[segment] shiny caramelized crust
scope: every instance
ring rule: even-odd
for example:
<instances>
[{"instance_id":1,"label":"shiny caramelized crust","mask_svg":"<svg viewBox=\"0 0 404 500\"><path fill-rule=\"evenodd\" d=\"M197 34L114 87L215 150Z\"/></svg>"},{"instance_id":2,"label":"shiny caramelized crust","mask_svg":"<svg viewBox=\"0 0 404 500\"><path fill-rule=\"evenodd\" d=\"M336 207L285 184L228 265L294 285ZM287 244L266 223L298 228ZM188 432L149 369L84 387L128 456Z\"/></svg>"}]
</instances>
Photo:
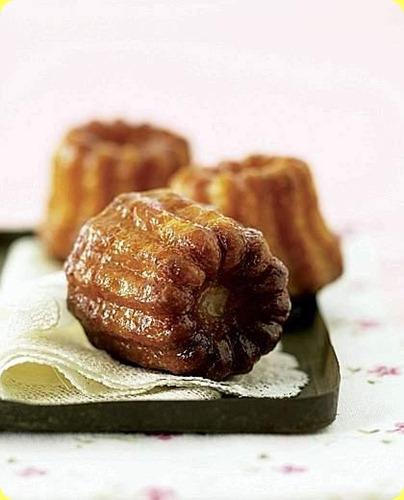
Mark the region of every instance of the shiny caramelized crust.
<instances>
[{"instance_id":1,"label":"shiny caramelized crust","mask_svg":"<svg viewBox=\"0 0 404 500\"><path fill-rule=\"evenodd\" d=\"M181 170L171 179L171 188L197 201L214 205L220 212L244 224L258 229L262 231L273 253L285 263L290 272L289 290L292 295L298 295L315 292L342 274L342 257L338 238L328 228L321 214L311 173L308 166L302 161L291 158L259 156L250 156L242 162L224 162L213 168L200 168L194 167Z\"/></svg>"},{"instance_id":2,"label":"shiny caramelized crust","mask_svg":"<svg viewBox=\"0 0 404 500\"><path fill-rule=\"evenodd\" d=\"M143 193L121 194L99 215L87 222L81 231L65 267L68 283L68 308L81 322L90 341L116 358L126 362L179 374L198 375L220 380L233 374L248 372L256 361L275 347L290 308L287 286L287 269L271 252L260 231L245 228L229 218L165 190L156 190Z\"/></svg>"},{"instance_id":3,"label":"shiny caramelized crust","mask_svg":"<svg viewBox=\"0 0 404 500\"><path fill-rule=\"evenodd\" d=\"M190 159L189 147L184 139L170 132L147 125L130 125L122 121L104 122L93 121L83 126L70 130L54 154L51 192L46 217L41 229L41 234L50 255L60 260L64 260L71 250L75 239L83 223L106 207L116 195L125 192L146 190L166 186L169 178L178 169L188 164Z\"/></svg>"}]
</instances>

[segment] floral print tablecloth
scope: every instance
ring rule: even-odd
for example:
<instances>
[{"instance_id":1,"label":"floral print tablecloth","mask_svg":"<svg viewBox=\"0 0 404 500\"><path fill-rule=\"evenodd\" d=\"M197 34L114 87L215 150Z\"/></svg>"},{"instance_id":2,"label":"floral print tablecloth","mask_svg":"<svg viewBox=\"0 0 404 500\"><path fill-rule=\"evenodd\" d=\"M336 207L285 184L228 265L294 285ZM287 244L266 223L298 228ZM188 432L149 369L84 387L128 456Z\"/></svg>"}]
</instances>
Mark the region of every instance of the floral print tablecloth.
<instances>
[{"instance_id":1,"label":"floral print tablecloth","mask_svg":"<svg viewBox=\"0 0 404 500\"><path fill-rule=\"evenodd\" d=\"M321 293L320 301L341 365L341 394L337 420L328 428L316 434L304 436L259 435L255 436L153 435L6 435L0 436L0 488L12 499L55 498L175 500L193 498L214 498L243 499L249 498L357 500L393 499L404 487L404 334L400 312L397 308L397 288L400 283L398 274L390 271L398 265L399 249L383 253L381 242L388 242L382 228L362 231L349 227L343 230L346 264L345 277Z\"/></svg>"}]
</instances>

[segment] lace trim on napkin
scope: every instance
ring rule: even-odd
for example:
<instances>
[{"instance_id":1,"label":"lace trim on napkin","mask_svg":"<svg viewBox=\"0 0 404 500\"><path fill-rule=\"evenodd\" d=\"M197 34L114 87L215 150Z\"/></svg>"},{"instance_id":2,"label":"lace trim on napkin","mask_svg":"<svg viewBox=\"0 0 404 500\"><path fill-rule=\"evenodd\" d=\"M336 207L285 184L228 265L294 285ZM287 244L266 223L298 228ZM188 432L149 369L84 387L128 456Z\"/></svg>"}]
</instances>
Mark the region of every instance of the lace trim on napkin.
<instances>
[{"instance_id":1,"label":"lace trim on napkin","mask_svg":"<svg viewBox=\"0 0 404 500\"><path fill-rule=\"evenodd\" d=\"M63 272L57 272L34 281L24 286L24 291L19 291L15 288L0 299L0 397L29 403L50 404L149 399L215 399L224 394L245 397L261 397L282 398L296 396L308 382L308 376L299 369L296 358L278 349L258 362L250 373L233 377L226 381L218 382L199 377L184 377L125 365L113 359L105 352L94 348L88 341L80 324L67 310L65 303L66 283Z\"/></svg>"}]
</instances>

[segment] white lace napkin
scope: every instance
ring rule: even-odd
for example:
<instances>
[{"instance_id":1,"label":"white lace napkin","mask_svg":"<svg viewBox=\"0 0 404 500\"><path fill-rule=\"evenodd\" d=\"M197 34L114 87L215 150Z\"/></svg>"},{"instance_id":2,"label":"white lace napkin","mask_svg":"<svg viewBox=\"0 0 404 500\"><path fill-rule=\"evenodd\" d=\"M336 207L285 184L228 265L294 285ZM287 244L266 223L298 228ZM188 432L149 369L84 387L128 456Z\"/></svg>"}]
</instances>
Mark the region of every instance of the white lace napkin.
<instances>
[{"instance_id":1,"label":"white lace napkin","mask_svg":"<svg viewBox=\"0 0 404 500\"><path fill-rule=\"evenodd\" d=\"M308 380L307 374L298 369L296 358L278 350L263 358L249 374L234 377L224 382L217 382L199 377L182 377L125 365L113 359L103 351L94 348L88 341L80 324L68 311L65 304L66 294L66 282L63 272L59 271L24 283L8 282L7 287L3 286L0 300L0 398L40 404L50 404L143 399L214 399L226 394L239 396L284 398L297 395ZM7 264L8 278L12 275L11 263L19 265L12 254ZM33 248L31 241L24 240Z\"/></svg>"},{"instance_id":2,"label":"white lace napkin","mask_svg":"<svg viewBox=\"0 0 404 500\"><path fill-rule=\"evenodd\" d=\"M37 237L27 236L18 239L12 243L9 249L5 263L1 271L0 284L0 291L18 286L24 283L51 273L61 269L61 264L49 258L44 250L43 246Z\"/></svg>"}]
</instances>

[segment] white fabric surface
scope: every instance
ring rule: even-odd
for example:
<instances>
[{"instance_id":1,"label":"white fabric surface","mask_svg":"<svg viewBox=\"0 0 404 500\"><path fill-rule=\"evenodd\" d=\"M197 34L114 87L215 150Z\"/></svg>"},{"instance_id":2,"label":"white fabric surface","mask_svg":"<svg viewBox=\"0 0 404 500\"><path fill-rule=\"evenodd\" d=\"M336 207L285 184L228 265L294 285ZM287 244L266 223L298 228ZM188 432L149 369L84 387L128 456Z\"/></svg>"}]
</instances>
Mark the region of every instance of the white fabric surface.
<instances>
[{"instance_id":1,"label":"white fabric surface","mask_svg":"<svg viewBox=\"0 0 404 500\"><path fill-rule=\"evenodd\" d=\"M191 498L265 499L334 500L391 500L404 486L404 331L392 327L388 305L379 292L380 275L373 241L367 237L349 236L346 243L346 272L344 278L320 294L321 305L329 325L341 366L342 381L338 414L336 422L321 432L306 436L157 436L123 435L26 436L4 435L0 438L0 462L5 464L0 471L0 486L12 499L53 498L177 500Z\"/></svg>"},{"instance_id":2,"label":"white fabric surface","mask_svg":"<svg viewBox=\"0 0 404 500\"><path fill-rule=\"evenodd\" d=\"M26 236L18 239L10 245L6 260L3 267L0 279L0 291L11 289L20 284L31 281L35 279L43 276L49 273L55 272L61 269L61 264L48 258L44 250L37 237Z\"/></svg>"}]
</instances>

